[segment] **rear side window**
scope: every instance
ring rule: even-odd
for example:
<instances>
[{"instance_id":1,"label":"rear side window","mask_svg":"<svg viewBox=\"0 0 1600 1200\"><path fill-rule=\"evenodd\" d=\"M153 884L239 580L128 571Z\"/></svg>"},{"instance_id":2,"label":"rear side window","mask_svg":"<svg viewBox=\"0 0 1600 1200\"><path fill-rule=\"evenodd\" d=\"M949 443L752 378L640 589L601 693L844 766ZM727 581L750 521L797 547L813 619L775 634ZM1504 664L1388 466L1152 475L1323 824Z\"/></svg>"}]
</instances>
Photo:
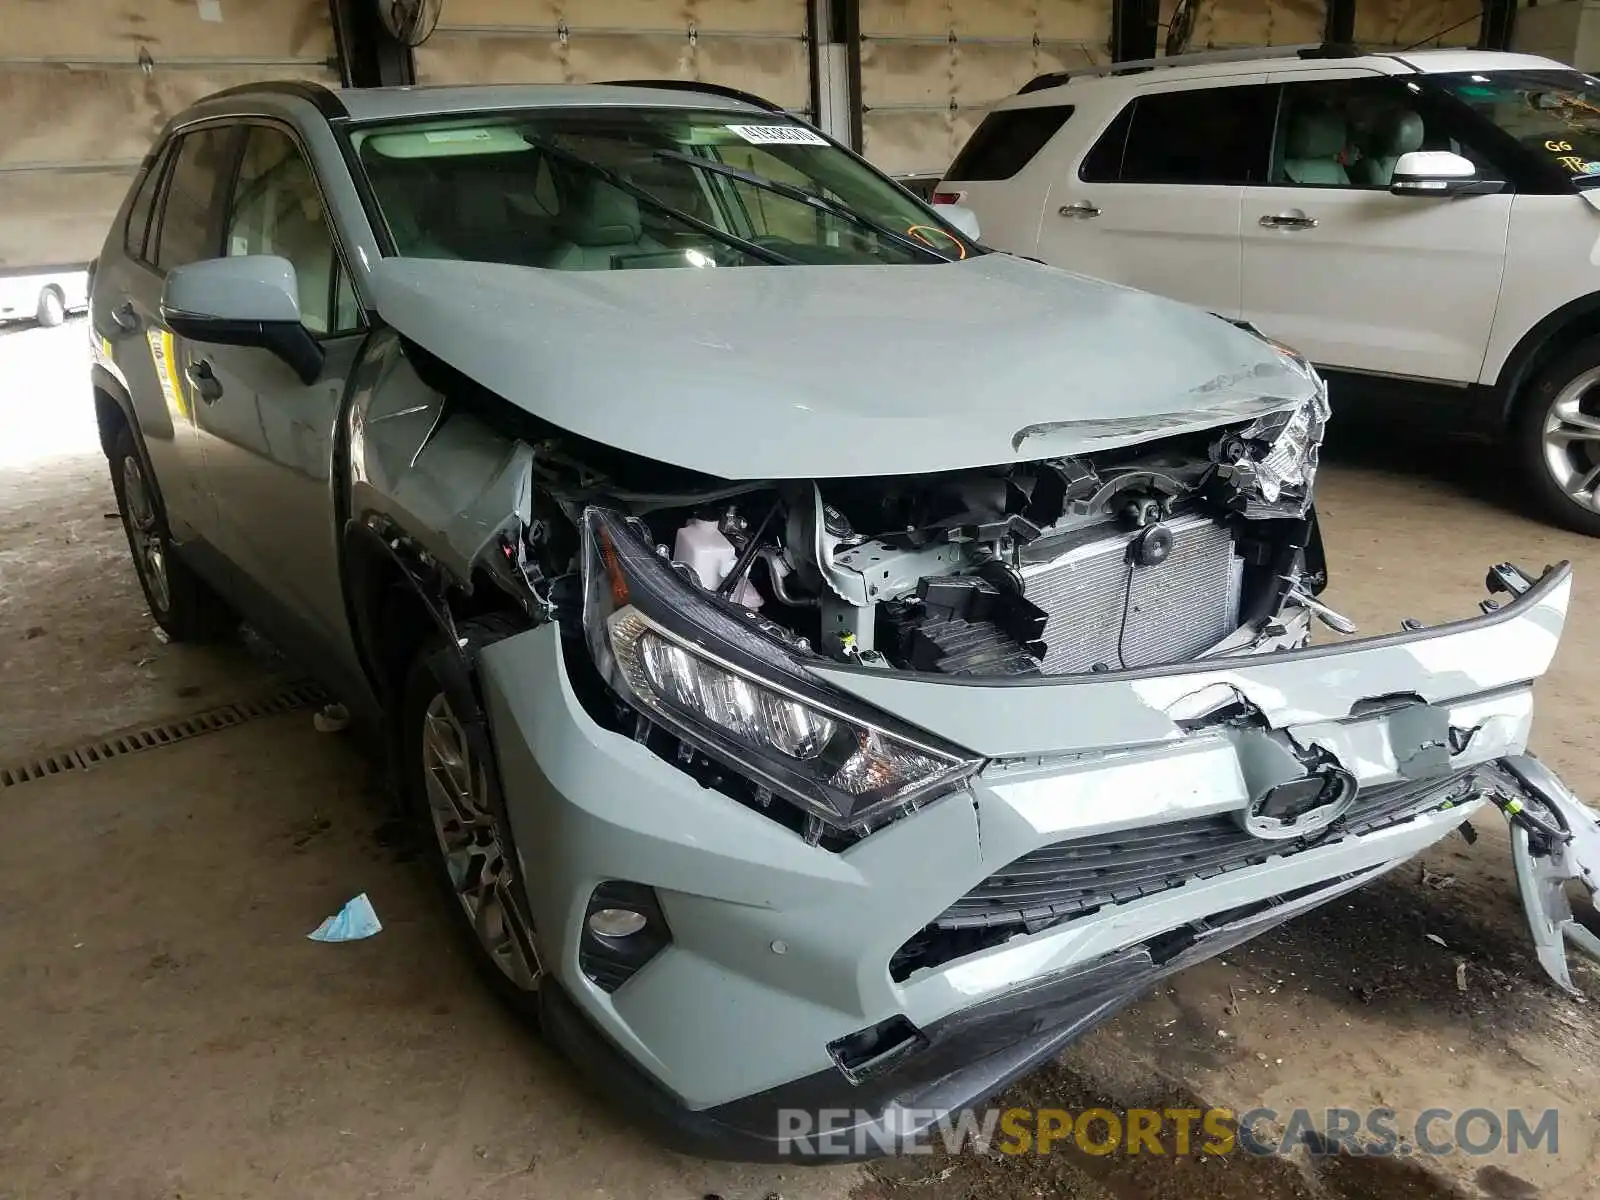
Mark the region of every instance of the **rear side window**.
<instances>
[{"instance_id":1,"label":"rear side window","mask_svg":"<svg viewBox=\"0 0 1600 1200\"><path fill-rule=\"evenodd\" d=\"M220 257L219 189L231 166L235 127L214 127L185 135L179 144L166 186L155 265L164 272L197 260Z\"/></svg>"},{"instance_id":2,"label":"rear side window","mask_svg":"<svg viewBox=\"0 0 1600 1200\"><path fill-rule=\"evenodd\" d=\"M949 179L962 182L1010 179L1028 164L1073 114L1073 106L1061 105L1003 110L990 113L979 125L958 155L947 173Z\"/></svg>"},{"instance_id":3,"label":"rear side window","mask_svg":"<svg viewBox=\"0 0 1600 1200\"><path fill-rule=\"evenodd\" d=\"M125 231L124 249L129 257L136 260L144 260L147 256L147 241L157 187L165 167L167 156L163 153L155 158L142 180L130 209Z\"/></svg>"},{"instance_id":4,"label":"rear side window","mask_svg":"<svg viewBox=\"0 0 1600 1200\"><path fill-rule=\"evenodd\" d=\"M1120 182L1225 185L1265 181L1267 175L1279 88L1266 84L1145 94L1136 99L1133 109L1119 176Z\"/></svg>"},{"instance_id":5,"label":"rear side window","mask_svg":"<svg viewBox=\"0 0 1600 1200\"><path fill-rule=\"evenodd\" d=\"M1079 168L1079 178L1086 182L1119 182L1128 135L1136 101L1125 106L1096 142L1084 159Z\"/></svg>"}]
</instances>

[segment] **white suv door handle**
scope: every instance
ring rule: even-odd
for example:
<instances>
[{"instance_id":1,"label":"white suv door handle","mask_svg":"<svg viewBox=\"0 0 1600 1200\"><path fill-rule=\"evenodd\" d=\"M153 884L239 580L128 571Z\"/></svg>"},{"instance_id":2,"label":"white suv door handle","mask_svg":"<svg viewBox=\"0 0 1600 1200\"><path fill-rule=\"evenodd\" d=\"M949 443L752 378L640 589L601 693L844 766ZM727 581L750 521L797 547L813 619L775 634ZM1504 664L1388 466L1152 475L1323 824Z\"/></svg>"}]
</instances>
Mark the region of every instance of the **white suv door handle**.
<instances>
[{"instance_id":1,"label":"white suv door handle","mask_svg":"<svg viewBox=\"0 0 1600 1200\"><path fill-rule=\"evenodd\" d=\"M1102 209L1087 201L1078 201L1062 206L1058 210L1058 215L1072 218L1087 219L1099 216Z\"/></svg>"},{"instance_id":2,"label":"white suv door handle","mask_svg":"<svg viewBox=\"0 0 1600 1200\"><path fill-rule=\"evenodd\" d=\"M1316 227L1318 223L1317 219L1306 215L1298 209L1282 213L1262 215L1258 221L1261 226L1267 228L1289 230L1311 229Z\"/></svg>"}]
</instances>

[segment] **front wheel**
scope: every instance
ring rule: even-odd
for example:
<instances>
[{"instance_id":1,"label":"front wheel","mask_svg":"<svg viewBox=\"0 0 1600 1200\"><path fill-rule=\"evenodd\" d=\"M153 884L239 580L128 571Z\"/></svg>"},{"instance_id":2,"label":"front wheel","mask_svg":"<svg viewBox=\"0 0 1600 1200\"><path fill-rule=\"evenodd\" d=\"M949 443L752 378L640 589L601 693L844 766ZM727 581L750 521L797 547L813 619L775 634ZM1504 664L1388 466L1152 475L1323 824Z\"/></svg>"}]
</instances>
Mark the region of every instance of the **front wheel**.
<instances>
[{"instance_id":1,"label":"front wheel","mask_svg":"<svg viewBox=\"0 0 1600 1200\"><path fill-rule=\"evenodd\" d=\"M1589 536L1600 537L1600 337L1582 343L1541 372L1530 386L1517 413L1513 428L1514 443L1526 477L1542 510L1556 524Z\"/></svg>"},{"instance_id":2,"label":"front wheel","mask_svg":"<svg viewBox=\"0 0 1600 1200\"><path fill-rule=\"evenodd\" d=\"M456 711L467 702L451 696L439 676L436 655L452 652L447 638L432 639L415 658L407 679L399 713L404 790L436 880L451 911L451 919L477 965L504 1000L525 1016L533 1016L541 969L530 922L526 916L508 818L487 751L487 740L469 733L470 714ZM468 622L459 630L470 645L481 632Z\"/></svg>"}]
</instances>

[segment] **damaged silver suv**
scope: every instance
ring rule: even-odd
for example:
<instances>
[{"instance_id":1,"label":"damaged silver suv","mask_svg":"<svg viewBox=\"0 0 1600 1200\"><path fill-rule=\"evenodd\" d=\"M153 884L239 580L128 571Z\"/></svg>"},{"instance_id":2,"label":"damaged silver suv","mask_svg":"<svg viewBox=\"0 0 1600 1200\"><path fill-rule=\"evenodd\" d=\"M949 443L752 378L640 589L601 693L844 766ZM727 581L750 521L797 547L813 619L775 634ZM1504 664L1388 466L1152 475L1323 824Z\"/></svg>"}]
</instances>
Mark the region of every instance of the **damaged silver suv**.
<instances>
[{"instance_id":1,"label":"damaged silver suv","mask_svg":"<svg viewBox=\"0 0 1600 1200\"><path fill-rule=\"evenodd\" d=\"M1550 970L1564 979L1562 880L1597 863L1593 819L1526 753L1534 681L1552 660L1570 597L1568 568L1490 573L1502 599L1460 623L1308 648L1310 621L1348 625L1316 598L1327 576L1312 502L1326 391L1305 360L1249 330L1183 305L987 250L852 154L786 114L723 90L630 85L331 92L305 85L256 86L201 101L166 128L122 209L93 276L94 396L119 505L150 611L174 639L203 639L246 619L316 670L386 741L458 925L489 979L601 1083L688 1151L754 1159L804 1152L793 1113L848 1108L853 1152L892 1149L993 1092L1168 974L1371 880L1458 827L1486 799L1514 813L1528 901Z\"/></svg>"}]
</instances>

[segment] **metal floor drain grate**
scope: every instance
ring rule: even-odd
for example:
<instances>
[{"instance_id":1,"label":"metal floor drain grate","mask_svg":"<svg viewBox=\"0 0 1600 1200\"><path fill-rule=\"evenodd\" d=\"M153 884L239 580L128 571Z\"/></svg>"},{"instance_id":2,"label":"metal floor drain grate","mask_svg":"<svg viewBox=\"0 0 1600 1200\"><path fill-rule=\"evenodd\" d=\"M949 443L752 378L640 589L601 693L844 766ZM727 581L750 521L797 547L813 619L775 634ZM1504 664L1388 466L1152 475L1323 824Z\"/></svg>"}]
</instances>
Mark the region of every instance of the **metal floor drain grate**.
<instances>
[{"instance_id":1,"label":"metal floor drain grate","mask_svg":"<svg viewBox=\"0 0 1600 1200\"><path fill-rule=\"evenodd\" d=\"M329 703L330 696L319 684L302 681L268 695L218 706L187 717L120 732L59 751L0 766L0 791L71 771L83 770L119 757L172 744L259 718Z\"/></svg>"}]
</instances>

